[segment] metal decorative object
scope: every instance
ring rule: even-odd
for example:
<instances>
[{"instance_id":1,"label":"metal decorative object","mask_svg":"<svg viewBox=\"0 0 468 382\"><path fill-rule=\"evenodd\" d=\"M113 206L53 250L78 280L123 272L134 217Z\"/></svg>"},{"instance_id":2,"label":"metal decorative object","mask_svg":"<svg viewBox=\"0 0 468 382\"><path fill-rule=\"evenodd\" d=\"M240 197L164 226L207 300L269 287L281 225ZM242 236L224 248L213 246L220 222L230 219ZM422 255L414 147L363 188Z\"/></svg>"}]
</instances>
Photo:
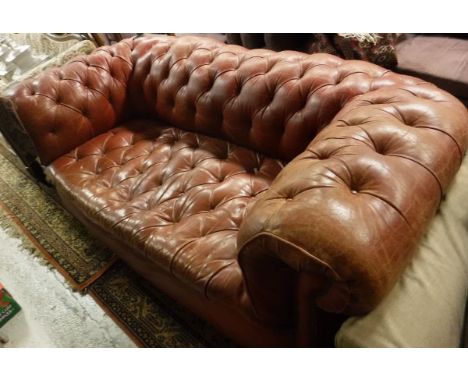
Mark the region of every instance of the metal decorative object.
<instances>
[{"instance_id":1,"label":"metal decorative object","mask_svg":"<svg viewBox=\"0 0 468 382\"><path fill-rule=\"evenodd\" d=\"M49 58L47 54L34 54L30 45L21 45L16 43L7 36L4 36L0 41L0 78L10 81L15 80L23 74L39 64Z\"/></svg>"}]
</instances>

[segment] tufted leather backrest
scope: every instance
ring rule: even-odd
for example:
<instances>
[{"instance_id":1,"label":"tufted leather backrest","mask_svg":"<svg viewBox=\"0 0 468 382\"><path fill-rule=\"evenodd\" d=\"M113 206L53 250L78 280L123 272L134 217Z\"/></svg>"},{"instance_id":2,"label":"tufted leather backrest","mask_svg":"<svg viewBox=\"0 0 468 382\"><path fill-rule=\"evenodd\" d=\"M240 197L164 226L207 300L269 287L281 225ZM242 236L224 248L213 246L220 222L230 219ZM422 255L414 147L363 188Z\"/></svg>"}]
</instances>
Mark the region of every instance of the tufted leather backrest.
<instances>
[{"instance_id":1,"label":"tufted leather backrest","mask_svg":"<svg viewBox=\"0 0 468 382\"><path fill-rule=\"evenodd\" d=\"M133 54L134 69L129 84L129 99L134 110L139 114L158 116L180 128L226 139L232 142L287 161L301 153L318 132L331 121L338 111L353 97L383 87L416 84L417 80L396 75L376 65L359 61L346 61L334 56L325 54L308 55L303 53L288 51L277 53L267 50L250 50L234 45L226 45L217 40L186 36L181 38L163 36L149 39L136 39Z\"/></svg>"},{"instance_id":2,"label":"tufted leather backrest","mask_svg":"<svg viewBox=\"0 0 468 382\"><path fill-rule=\"evenodd\" d=\"M321 129L330 123L337 113L354 97L382 88L418 85L419 80L395 74L370 63L358 61L347 61L331 55L323 54L308 55L303 53L287 51L277 53L267 50L249 50L239 46L225 44L211 38L159 36L148 38L128 39L112 46L100 48L88 56L77 58L60 68L51 70L19 86L14 96L19 115L37 148L42 163L47 164L89 139L115 126L119 120L132 115L159 118L180 128L224 139L287 162L302 152Z\"/></svg>"}]
</instances>

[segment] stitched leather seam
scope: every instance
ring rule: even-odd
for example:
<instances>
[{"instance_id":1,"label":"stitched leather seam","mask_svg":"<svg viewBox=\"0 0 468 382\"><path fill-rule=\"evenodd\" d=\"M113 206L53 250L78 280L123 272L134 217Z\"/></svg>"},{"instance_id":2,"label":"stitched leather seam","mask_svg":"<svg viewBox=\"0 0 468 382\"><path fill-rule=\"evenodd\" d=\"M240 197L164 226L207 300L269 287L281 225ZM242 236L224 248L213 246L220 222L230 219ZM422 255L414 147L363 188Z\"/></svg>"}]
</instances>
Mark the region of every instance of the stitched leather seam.
<instances>
[{"instance_id":1,"label":"stitched leather seam","mask_svg":"<svg viewBox=\"0 0 468 382\"><path fill-rule=\"evenodd\" d=\"M71 81L75 82L79 84L85 88L90 90L95 91L100 94L105 98L108 99L108 98L103 92L99 90L86 85L81 81L75 79L67 78L63 78L62 81ZM77 111L81 112L78 108Z\"/></svg>"},{"instance_id":2,"label":"stitched leather seam","mask_svg":"<svg viewBox=\"0 0 468 382\"><path fill-rule=\"evenodd\" d=\"M41 93L40 94L39 92L34 95L38 96L42 96L51 100L56 104L54 105L59 105L70 109L78 113L82 114L80 110L71 105L66 104L59 102L58 103L55 99L48 95Z\"/></svg>"},{"instance_id":3,"label":"stitched leather seam","mask_svg":"<svg viewBox=\"0 0 468 382\"><path fill-rule=\"evenodd\" d=\"M386 156L390 156L397 157L409 160L419 165L425 169L433 176L437 183L440 191L440 196L439 205L442 200L442 197L444 193L443 190L442 184L440 180L436 174L430 168L419 161L413 158L404 155L398 154L386 154Z\"/></svg>"},{"instance_id":4,"label":"stitched leather seam","mask_svg":"<svg viewBox=\"0 0 468 382\"><path fill-rule=\"evenodd\" d=\"M337 140L342 140L346 139L355 140L363 144L364 144L370 148L375 151L375 147L372 146L367 142L363 140L359 139L355 137L349 136L342 136L338 137L327 137L321 140L323 141L332 140L339 139Z\"/></svg>"},{"instance_id":5,"label":"stitched leather seam","mask_svg":"<svg viewBox=\"0 0 468 382\"><path fill-rule=\"evenodd\" d=\"M136 230L132 233L134 237L139 233L147 229L163 227L174 225L174 223L172 222L167 221L167 224L163 224L149 225ZM132 215L142 213L140 212L134 212L136 213L132 213Z\"/></svg>"},{"instance_id":6,"label":"stitched leather seam","mask_svg":"<svg viewBox=\"0 0 468 382\"><path fill-rule=\"evenodd\" d=\"M429 126L423 125L412 125L405 123L405 119L401 120L393 114L388 111L384 109L378 109L392 116L400 122L406 126L410 127L411 128L425 128L433 130L444 134L450 138L455 144L459 153L460 157L459 163L461 163L463 156L463 151L461 147L459 145L456 139L446 131L443 130L436 127ZM400 116L402 116L401 112L395 107L393 106L395 110L397 110Z\"/></svg>"},{"instance_id":7,"label":"stitched leather seam","mask_svg":"<svg viewBox=\"0 0 468 382\"><path fill-rule=\"evenodd\" d=\"M208 290L210 286L211 283L216 276L224 270L237 263L237 261L236 260L232 260L232 261L218 269L210 275L209 279L205 282L204 293L205 297L208 299L210 299L208 292Z\"/></svg>"},{"instance_id":8,"label":"stitched leather seam","mask_svg":"<svg viewBox=\"0 0 468 382\"><path fill-rule=\"evenodd\" d=\"M150 70L154 63L162 57L167 55L169 51L170 46L167 46L168 49L162 53L157 56L153 57L152 58L150 61ZM170 68L168 65L168 72L170 72Z\"/></svg>"},{"instance_id":9,"label":"stitched leather seam","mask_svg":"<svg viewBox=\"0 0 468 382\"><path fill-rule=\"evenodd\" d=\"M200 239L202 237L198 237L191 240L180 247L174 254L171 259L170 265L169 266L169 270L171 274L177 277L175 273L174 266L175 268L175 261L186 247ZM237 231L237 229L222 229L217 231L211 232L203 236L204 237L208 236L209 235L224 231Z\"/></svg>"},{"instance_id":10,"label":"stitched leather seam","mask_svg":"<svg viewBox=\"0 0 468 382\"><path fill-rule=\"evenodd\" d=\"M382 201L393 208L402 218L411 229L413 229L413 228L410 223L404 215L399 209L398 207L388 200L380 195L375 194L371 192L364 190L359 191L360 194L364 194L369 195L378 199Z\"/></svg>"},{"instance_id":11,"label":"stitched leather seam","mask_svg":"<svg viewBox=\"0 0 468 382\"><path fill-rule=\"evenodd\" d=\"M131 67L133 67L133 64L125 58L121 56L118 54L114 53L111 57L118 58L122 60L126 63ZM99 48L94 51L96 52L104 52L108 54L109 55L111 55L111 53L108 49L104 48Z\"/></svg>"},{"instance_id":12,"label":"stitched leather seam","mask_svg":"<svg viewBox=\"0 0 468 382\"><path fill-rule=\"evenodd\" d=\"M341 177L336 171L325 165L323 166L330 172L335 175L338 179L342 181L343 185L349 188L351 187L346 180ZM352 183L352 179L351 178L349 183ZM335 180L336 182L336 179Z\"/></svg>"},{"instance_id":13,"label":"stitched leather seam","mask_svg":"<svg viewBox=\"0 0 468 382\"><path fill-rule=\"evenodd\" d=\"M182 195L187 193L193 189L194 189L200 186L205 185L220 184L220 182L216 181L214 182L207 182L199 184L198 184L187 189L183 192L179 194L168 199L166 199L161 202L157 204L158 206L168 202L174 199L178 198ZM241 172L234 174L231 176L225 178L224 180L225 180L236 175L240 174ZM238 197L239 198L250 197L246 195L247 196L242 196ZM223 204L224 204L224 202L217 206L218 207ZM214 175L210 173L214 178L216 178ZM229 199L225 202L230 201ZM236 197L232 199L236 199ZM161 184L164 185L166 184Z\"/></svg>"},{"instance_id":14,"label":"stitched leather seam","mask_svg":"<svg viewBox=\"0 0 468 382\"><path fill-rule=\"evenodd\" d=\"M463 157L463 151L456 139L446 131L439 129L435 127L428 126L422 125L417 125L412 127L419 128L425 128L439 132L444 134L452 140L455 144L457 148L459 155L459 165L461 164Z\"/></svg>"},{"instance_id":15,"label":"stitched leather seam","mask_svg":"<svg viewBox=\"0 0 468 382\"><path fill-rule=\"evenodd\" d=\"M307 250L296 244L272 232L268 231L264 231L256 234L253 236L241 246L239 250L239 255L248 244L263 236L268 236L274 239L281 241L282 243L292 247L300 252L308 258L329 269L335 278L339 282L345 282L340 276L328 262L317 257L311 253ZM272 254L278 259L283 261L281 254L274 252L269 251L267 255ZM297 269L290 267L298 272L307 271L307 269ZM284 262L289 266L291 265Z\"/></svg>"},{"instance_id":16,"label":"stitched leather seam","mask_svg":"<svg viewBox=\"0 0 468 382\"><path fill-rule=\"evenodd\" d=\"M285 245L290 246L304 255L309 259L330 270L331 273L335 279L335 282L343 283L350 297L351 294L349 285L345 282L330 264L314 255L307 250L297 245L292 242L281 237L276 234L267 231L263 231L254 235L241 246L238 251L238 261L242 271L245 274L242 266L243 262L240 257L245 256L243 250L246 246L258 238L261 239L262 236L270 237L281 242ZM307 271L309 270L296 269L284 261L280 254L273 251L268 251L267 255L278 259L297 272ZM252 296L248 282L245 282L245 286L251 301L253 308L258 317L258 309L256 306L256 300ZM350 304L350 300L349 297L342 311L346 310ZM325 295L328 291L324 291L321 295ZM332 284L329 284L328 290L330 290Z\"/></svg>"},{"instance_id":17,"label":"stitched leather seam","mask_svg":"<svg viewBox=\"0 0 468 382\"><path fill-rule=\"evenodd\" d=\"M67 108L79 114L83 117L90 121L91 121L91 119L83 114L83 112L77 108L71 105L59 102L56 101L56 100L49 96L41 93L37 93L34 95L46 97L51 100L57 105L59 105ZM101 92L97 91L100 94L110 103L113 110L115 114L115 112L114 108L112 104ZM95 124L91 123L91 127L93 131L93 137L96 135L94 131L94 125ZM55 113L55 119L56 117L56 113ZM90 90L94 90L96 89L92 89Z\"/></svg>"},{"instance_id":18,"label":"stitched leather seam","mask_svg":"<svg viewBox=\"0 0 468 382\"><path fill-rule=\"evenodd\" d=\"M359 74L363 74L369 76L370 76L369 73L368 73L361 71L354 71L350 73L348 73L342 77L340 76L338 79L340 80L335 84L338 85L343 81L343 80L352 75Z\"/></svg>"},{"instance_id":19,"label":"stitched leather seam","mask_svg":"<svg viewBox=\"0 0 468 382\"><path fill-rule=\"evenodd\" d=\"M377 151L377 146L375 142L372 137L368 131L358 124L359 125L354 125L364 132L372 144L373 145L373 149L376 153Z\"/></svg>"},{"instance_id":20,"label":"stitched leather seam","mask_svg":"<svg viewBox=\"0 0 468 382\"><path fill-rule=\"evenodd\" d=\"M352 189L353 188L356 186L355 182L354 178L355 179L353 172L349 167L348 163L342 159L338 157L334 158L341 163L345 169L347 173L350 180L350 184L348 184L348 187Z\"/></svg>"},{"instance_id":21,"label":"stitched leather seam","mask_svg":"<svg viewBox=\"0 0 468 382\"><path fill-rule=\"evenodd\" d=\"M207 48L201 47L197 47L199 48L192 49L188 55L189 56L179 58L174 61L169 67L169 71L171 71L176 64L181 61L189 59L193 54L195 52L198 50L206 50L210 52L212 52L212 50ZM169 49L166 53L170 52L170 49Z\"/></svg>"},{"instance_id":22,"label":"stitched leather seam","mask_svg":"<svg viewBox=\"0 0 468 382\"><path fill-rule=\"evenodd\" d=\"M89 67L93 67L96 68L101 69L108 73L110 77L118 82L126 88L127 84L127 83L112 75L111 71L108 69L102 66L90 63L82 59L80 60L76 60L69 63L76 62L81 63Z\"/></svg>"},{"instance_id":23,"label":"stitched leather seam","mask_svg":"<svg viewBox=\"0 0 468 382\"><path fill-rule=\"evenodd\" d=\"M182 245L182 246L178 248L171 258L169 266L169 272L174 276L175 276L174 271L174 266L176 259L178 256L186 247L195 242L199 238L195 238L191 240L190 240L186 243ZM147 237L150 238L151 238L151 236Z\"/></svg>"},{"instance_id":24,"label":"stitched leather seam","mask_svg":"<svg viewBox=\"0 0 468 382\"><path fill-rule=\"evenodd\" d=\"M122 218L120 219L116 222L111 225L110 228L112 230L117 227L117 226L125 221L127 221L130 217L134 215L139 214L139 212L132 212L126 215Z\"/></svg>"}]
</instances>

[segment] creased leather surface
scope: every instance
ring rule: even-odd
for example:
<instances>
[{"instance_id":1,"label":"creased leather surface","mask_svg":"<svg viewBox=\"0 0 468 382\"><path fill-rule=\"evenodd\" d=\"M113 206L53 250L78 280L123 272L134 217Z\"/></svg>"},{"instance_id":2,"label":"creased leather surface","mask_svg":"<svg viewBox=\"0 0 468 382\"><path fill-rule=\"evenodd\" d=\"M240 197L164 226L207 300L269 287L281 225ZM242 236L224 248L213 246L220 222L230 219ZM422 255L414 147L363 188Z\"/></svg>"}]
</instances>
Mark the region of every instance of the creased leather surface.
<instances>
[{"instance_id":1,"label":"creased leather surface","mask_svg":"<svg viewBox=\"0 0 468 382\"><path fill-rule=\"evenodd\" d=\"M303 151L320 129L327 125L346 102L355 96L385 85L403 82L400 76L392 75L384 77L389 71L378 66L358 61L346 61L328 54L309 55L291 51L277 53L261 49L250 50L234 45L226 45L216 40L196 38L175 38L159 37L142 42L136 42L133 54L135 65L129 84L129 99L136 113L156 116L180 128L220 137L276 158L290 160Z\"/></svg>"},{"instance_id":2,"label":"creased leather surface","mask_svg":"<svg viewBox=\"0 0 468 382\"><path fill-rule=\"evenodd\" d=\"M134 120L98 136L58 159L49 167L49 174L55 184L73 197L77 206L90 218L106 229L109 234L127 238L145 257L204 294L207 298L230 299L245 299L243 280L237 260L237 234L245 209L258 194L265 191L282 168L281 163L227 142L180 130L161 122L145 120Z\"/></svg>"},{"instance_id":3,"label":"creased leather surface","mask_svg":"<svg viewBox=\"0 0 468 382\"><path fill-rule=\"evenodd\" d=\"M93 137L112 128L123 117L126 98L126 87L132 68L129 42L125 41L120 44L109 47L99 48L89 55L76 57L62 67L49 70L34 78L24 82L17 88L13 97L17 108L17 112L35 144L42 164L48 164L58 157L64 154Z\"/></svg>"},{"instance_id":4,"label":"creased leather surface","mask_svg":"<svg viewBox=\"0 0 468 382\"><path fill-rule=\"evenodd\" d=\"M241 304L251 300L259 318L274 324L290 324L293 320L298 272L306 272L317 279L319 307L332 312L363 313L373 308L394 284L458 168L466 146L468 118L466 110L454 97L430 84L408 76L399 75L367 62L343 60L332 55L245 49L202 37L163 37L132 39L101 49L19 86L14 97L20 117L31 135L44 165L56 160L49 168L50 178L81 205L86 214L113 235L123 236L147 257L210 298L233 299Z\"/></svg>"},{"instance_id":5,"label":"creased leather surface","mask_svg":"<svg viewBox=\"0 0 468 382\"><path fill-rule=\"evenodd\" d=\"M389 88L384 87L354 98L336 116L327 128L321 131L304 152L288 164L245 217L239 233L240 259L247 276L254 305L264 306L281 305L272 294L269 303L264 290L260 294L258 284L268 285L271 275L262 273L255 264L265 261L260 254L265 252L278 258L297 270L327 275L328 281L323 286L322 294L316 302L325 310L350 314L361 314L369 311L377 305L394 284L439 204L443 195L459 166L466 147L467 114L462 105L448 94L430 85L414 84L412 79ZM400 77L392 74L396 81L400 82Z\"/></svg>"}]
</instances>

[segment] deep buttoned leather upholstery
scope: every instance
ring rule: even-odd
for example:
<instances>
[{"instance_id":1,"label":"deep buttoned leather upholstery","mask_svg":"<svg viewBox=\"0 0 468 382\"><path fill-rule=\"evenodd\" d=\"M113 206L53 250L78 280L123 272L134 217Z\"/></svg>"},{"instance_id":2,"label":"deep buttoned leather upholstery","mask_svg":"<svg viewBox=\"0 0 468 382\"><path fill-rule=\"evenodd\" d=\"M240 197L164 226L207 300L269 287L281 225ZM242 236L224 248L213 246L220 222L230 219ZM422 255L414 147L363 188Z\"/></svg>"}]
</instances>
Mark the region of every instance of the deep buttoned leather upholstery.
<instances>
[{"instance_id":1,"label":"deep buttoned leather upholstery","mask_svg":"<svg viewBox=\"0 0 468 382\"><path fill-rule=\"evenodd\" d=\"M268 191L260 196L244 219L240 232L239 241L246 277L251 280L251 295L259 306L268 306L264 288L272 278L260 270L266 253L277 258L297 270L327 275L317 304L325 310L350 314L362 314L374 308L387 293L406 264L411 252L437 208L462 159L465 150L467 120L461 117L467 113L458 103L452 106L445 95L435 96L422 87L408 86L389 92L384 89L356 97L341 110L327 128L321 131L305 151L288 164L279 175ZM259 297L255 298L257 284L264 280ZM432 105L438 101L444 108L436 111ZM277 305L279 300L271 294L272 304Z\"/></svg>"},{"instance_id":2,"label":"deep buttoned leather upholstery","mask_svg":"<svg viewBox=\"0 0 468 382\"><path fill-rule=\"evenodd\" d=\"M177 129L160 122L144 120L133 121L96 137L56 160L50 168L50 175L57 187L73 195L76 205L111 234L128 238L144 252L146 257L180 279L196 288L208 298L229 299L241 299L244 294L243 280L237 259L237 234L246 207L258 195L266 190L282 168L281 162L267 158L252 151L220 140Z\"/></svg>"},{"instance_id":3,"label":"deep buttoned leather upholstery","mask_svg":"<svg viewBox=\"0 0 468 382\"><path fill-rule=\"evenodd\" d=\"M316 300L319 307L330 312L364 313L375 307L395 283L457 170L466 149L468 120L466 109L451 95L420 79L399 75L369 63L343 60L330 55L246 49L201 37L158 37L127 40L98 50L22 84L12 98L22 123L31 136L49 178L61 195L85 220L99 228L99 234L125 241L133 251L118 251L131 264L144 263L162 270L180 284L209 300L233 307L243 316L271 326L291 327L295 321L297 299ZM140 273L158 286L157 277L140 267ZM301 289L306 283L314 287L307 293Z\"/></svg>"}]
</instances>

